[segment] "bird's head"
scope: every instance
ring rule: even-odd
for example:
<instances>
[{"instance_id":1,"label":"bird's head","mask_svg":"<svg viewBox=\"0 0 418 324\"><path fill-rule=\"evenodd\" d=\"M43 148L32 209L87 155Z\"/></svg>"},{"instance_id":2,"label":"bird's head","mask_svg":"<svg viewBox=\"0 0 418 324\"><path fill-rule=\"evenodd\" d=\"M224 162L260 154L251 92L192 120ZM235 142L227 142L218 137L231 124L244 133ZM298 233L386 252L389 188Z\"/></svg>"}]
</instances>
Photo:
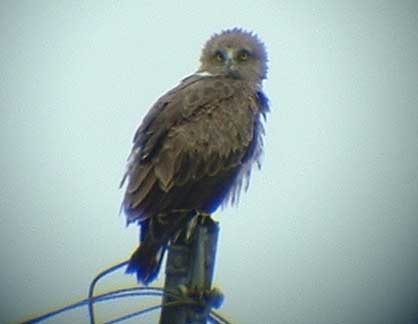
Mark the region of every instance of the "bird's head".
<instances>
[{"instance_id":1,"label":"bird's head","mask_svg":"<svg viewBox=\"0 0 418 324\"><path fill-rule=\"evenodd\" d=\"M209 39L204 48L200 59L201 63L200 72L206 72L217 75L226 75L234 78L257 82L258 83L265 79L267 74L267 54L263 44L256 35L237 28L234 28L215 35Z\"/></svg>"}]
</instances>

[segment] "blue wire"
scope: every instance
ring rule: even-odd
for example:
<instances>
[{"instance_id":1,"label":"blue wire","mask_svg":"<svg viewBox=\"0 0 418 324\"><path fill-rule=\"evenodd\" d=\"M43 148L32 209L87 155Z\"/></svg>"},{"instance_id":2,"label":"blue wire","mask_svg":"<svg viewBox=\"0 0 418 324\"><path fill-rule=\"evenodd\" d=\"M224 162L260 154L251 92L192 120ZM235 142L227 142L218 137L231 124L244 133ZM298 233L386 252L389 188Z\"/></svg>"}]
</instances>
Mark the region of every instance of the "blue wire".
<instances>
[{"instance_id":1,"label":"blue wire","mask_svg":"<svg viewBox=\"0 0 418 324\"><path fill-rule=\"evenodd\" d=\"M139 316L144 314L158 309L162 307L164 305L155 305L157 306L152 306L147 308L140 311L135 312L115 319L104 323L105 324L113 324L122 321L127 320L136 316Z\"/></svg>"},{"instance_id":2,"label":"blue wire","mask_svg":"<svg viewBox=\"0 0 418 324\"><path fill-rule=\"evenodd\" d=\"M97 275L96 276L92 281L90 284L89 288L88 297L88 307L90 322L90 324L95 324L94 311L94 304L93 302L94 290L97 283L101 278L111 273L128 264L130 262L128 261L124 261L103 271Z\"/></svg>"},{"instance_id":3,"label":"blue wire","mask_svg":"<svg viewBox=\"0 0 418 324\"><path fill-rule=\"evenodd\" d=\"M56 310L32 319L23 322L20 324L29 324L38 323L45 320L62 313L68 311L81 307L89 303L89 299L84 299L78 302L77 302ZM162 296L162 293L152 292L141 292L121 293L117 293L111 292L113 293L108 293L101 295L99 295L94 298L94 302L101 302L121 298L135 296L158 296L158 297Z\"/></svg>"},{"instance_id":4,"label":"blue wire","mask_svg":"<svg viewBox=\"0 0 418 324\"><path fill-rule=\"evenodd\" d=\"M20 324L26 324L37 323L44 320L57 315L66 311L72 310L85 305L89 303L90 301L97 302L132 296L143 296L147 295L152 296L162 296L163 292L161 288L149 287L135 287L129 288L120 289L109 292L102 294L96 296L91 299L84 299L80 301L40 316L23 322ZM175 298L179 298L179 296L173 293L169 292L167 293Z\"/></svg>"},{"instance_id":5,"label":"blue wire","mask_svg":"<svg viewBox=\"0 0 418 324\"><path fill-rule=\"evenodd\" d=\"M93 302L102 302L111 300L115 300L119 298L123 298L135 296L155 296L159 297L163 295L163 292L161 288L151 287L135 287L129 288L121 289L99 295L92 298ZM84 299L80 301L59 309L21 323L22 324L29 324L38 323L45 320L62 313L68 311L81 307L87 304L92 300L88 299ZM154 310L162 307L164 305L157 305L125 316L122 318L114 320L108 323L115 323L132 317L141 315ZM218 319L225 323L229 323L218 314L212 311L213 315L210 315L210 319L215 323L220 323ZM170 292L166 292L167 294L172 296L179 299L179 296L175 294ZM169 304L176 304L191 303L187 301L183 302L177 301Z\"/></svg>"},{"instance_id":6,"label":"blue wire","mask_svg":"<svg viewBox=\"0 0 418 324\"><path fill-rule=\"evenodd\" d=\"M121 321L127 320L137 316L139 316L152 311L160 308L164 306L173 306L177 305L190 304L190 302L186 302L177 301L173 302L167 303L163 305L162 304L154 306L149 307L145 309L128 314L115 319L104 323L105 324L112 324L117 323Z\"/></svg>"}]
</instances>

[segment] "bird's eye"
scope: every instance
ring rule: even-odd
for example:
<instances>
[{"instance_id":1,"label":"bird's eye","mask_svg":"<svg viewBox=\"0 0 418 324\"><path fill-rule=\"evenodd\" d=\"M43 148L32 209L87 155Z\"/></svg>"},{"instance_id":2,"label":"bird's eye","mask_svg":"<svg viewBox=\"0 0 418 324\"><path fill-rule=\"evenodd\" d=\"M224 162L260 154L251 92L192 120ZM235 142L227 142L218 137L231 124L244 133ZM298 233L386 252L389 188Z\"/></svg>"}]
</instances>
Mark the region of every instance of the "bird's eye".
<instances>
[{"instance_id":1,"label":"bird's eye","mask_svg":"<svg viewBox=\"0 0 418 324\"><path fill-rule=\"evenodd\" d=\"M224 60L224 55L219 51L215 52L215 56L214 54L216 60L219 62L223 62Z\"/></svg>"},{"instance_id":2,"label":"bird's eye","mask_svg":"<svg viewBox=\"0 0 418 324\"><path fill-rule=\"evenodd\" d=\"M247 61L250 55L250 54L247 50L244 50L240 51L240 52L238 56L238 59L241 61Z\"/></svg>"}]
</instances>

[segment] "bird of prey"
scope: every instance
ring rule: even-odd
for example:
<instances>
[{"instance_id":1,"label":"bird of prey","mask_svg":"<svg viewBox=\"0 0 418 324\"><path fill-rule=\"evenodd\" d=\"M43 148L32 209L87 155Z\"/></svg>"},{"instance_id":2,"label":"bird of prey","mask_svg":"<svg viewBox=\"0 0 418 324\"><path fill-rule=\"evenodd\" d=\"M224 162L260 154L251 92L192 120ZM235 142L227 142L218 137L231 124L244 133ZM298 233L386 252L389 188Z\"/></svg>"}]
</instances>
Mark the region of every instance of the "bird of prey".
<instances>
[{"instance_id":1,"label":"bird of prey","mask_svg":"<svg viewBox=\"0 0 418 324\"><path fill-rule=\"evenodd\" d=\"M154 104L143 120L135 134L126 172L122 184L127 180L126 190L122 204L128 223L136 222L141 227L140 244L129 260L127 273L136 273L138 281L147 284L156 278L167 246L188 226L196 214L212 214L220 205L236 203L242 187L247 187L252 165L259 164L262 148L263 122L268 111L268 100L262 90L262 83L267 74L267 54L263 44L255 34L238 28L233 28L214 35L207 41L200 58L201 66L197 72L181 81L179 85L166 93Z\"/></svg>"}]
</instances>

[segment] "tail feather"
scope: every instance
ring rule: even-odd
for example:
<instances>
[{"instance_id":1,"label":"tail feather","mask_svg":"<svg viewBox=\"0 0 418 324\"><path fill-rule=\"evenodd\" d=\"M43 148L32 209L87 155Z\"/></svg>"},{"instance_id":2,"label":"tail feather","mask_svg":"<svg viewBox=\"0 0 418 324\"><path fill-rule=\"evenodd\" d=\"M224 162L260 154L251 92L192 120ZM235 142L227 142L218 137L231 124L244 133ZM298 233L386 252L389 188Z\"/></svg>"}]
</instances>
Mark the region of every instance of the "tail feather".
<instances>
[{"instance_id":1,"label":"tail feather","mask_svg":"<svg viewBox=\"0 0 418 324\"><path fill-rule=\"evenodd\" d=\"M126 270L127 273L135 273L139 282L141 282L146 285L155 280L159 272L164 255L170 240L175 238L176 233L186 225L195 214L196 212L192 211L188 213L180 213L176 215L170 214L171 219L167 217L170 222L160 222L159 219L148 219L141 223L140 241L140 245L132 255Z\"/></svg>"},{"instance_id":2,"label":"tail feather","mask_svg":"<svg viewBox=\"0 0 418 324\"><path fill-rule=\"evenodd\" d=\"M127 273L136 273L137 279L140 283L141 282L146 285L155 280L159 272L164 254L167 247L167 243L156 241L152 241L144 240L132 255L129 262L128 266L126 270Z\"/></svg>"}]
</instances>

